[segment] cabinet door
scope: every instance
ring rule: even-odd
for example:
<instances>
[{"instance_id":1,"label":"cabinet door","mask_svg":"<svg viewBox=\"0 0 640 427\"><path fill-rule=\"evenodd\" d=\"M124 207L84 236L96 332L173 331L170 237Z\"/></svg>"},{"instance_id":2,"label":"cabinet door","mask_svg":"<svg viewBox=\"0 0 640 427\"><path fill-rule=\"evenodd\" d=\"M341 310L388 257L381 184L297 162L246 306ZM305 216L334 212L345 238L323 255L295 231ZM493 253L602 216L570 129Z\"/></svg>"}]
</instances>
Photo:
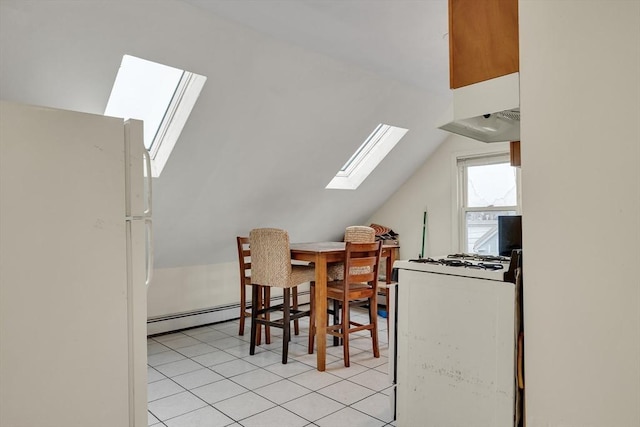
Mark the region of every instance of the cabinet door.
<instances>
[{"instance_id":1,"label":"cabinet door","mask_svg":"<svg viewBox=\"0 0 640 427\"><path fill-rule=\"evenodd\" d=\"M513 73L519 71L518 26L518 0L449 0L450 74L450 84L453 89Z\"/></svg>"}]
</instances>

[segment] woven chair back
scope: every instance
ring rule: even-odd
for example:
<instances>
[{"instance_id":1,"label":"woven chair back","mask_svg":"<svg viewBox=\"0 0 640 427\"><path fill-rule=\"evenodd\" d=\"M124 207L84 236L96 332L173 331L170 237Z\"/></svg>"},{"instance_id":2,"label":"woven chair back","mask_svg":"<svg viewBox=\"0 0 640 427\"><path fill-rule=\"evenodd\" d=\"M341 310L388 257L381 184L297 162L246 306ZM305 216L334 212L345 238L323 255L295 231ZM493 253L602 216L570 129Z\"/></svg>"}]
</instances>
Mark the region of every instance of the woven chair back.
<instances>
[{"instance_id":1,"label":"woven chair back","mask_svg":"<svg viewBox=\"0 0 640 427\"><path fill-rule=\"evenodd\" d=\"M375 242L375 231L373 228L366 226L350 226L346 227L345 231L344 242L365 243L371 243Z\"/></svg>"},{"instance_id":2,"label":"woven chair back","mask_svg":"<svg viewBox=\"0 0 640 427\"><path fill-rule=\"evenodd\" d=\"M251 271L252 283L264 286L287 288L292 286L291 281L291 259L288 233L284 230L273 228L258 228L250 231Z\"/></svg>"}]
</instances>

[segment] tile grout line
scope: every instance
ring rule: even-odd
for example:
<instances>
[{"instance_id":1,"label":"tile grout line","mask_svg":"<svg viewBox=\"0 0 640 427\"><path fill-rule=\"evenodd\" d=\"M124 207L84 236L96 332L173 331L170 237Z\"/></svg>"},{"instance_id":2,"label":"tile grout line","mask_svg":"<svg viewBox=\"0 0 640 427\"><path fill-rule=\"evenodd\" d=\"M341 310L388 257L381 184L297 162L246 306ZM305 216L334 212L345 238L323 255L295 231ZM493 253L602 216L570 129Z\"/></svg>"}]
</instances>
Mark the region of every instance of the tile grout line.
<instances>
[{"instance_id":1,"label":"tile grout line","mask_svg":"<svg viewBox=\"0 0 640 427\"><path fill-rule=\"evenodd\" d=\"M244 337L240 338L236 333L232 335L227 332L237 328L235 320L209 325L202 325L191 330L202 329L202 333L189 334L190 329L147 338L153 343L163 346L167 350L153 353L158 354L171 351L184 357L178 360L149 366L163 377L148 384L167 379L179 387L181 391L153 400L155 401L181 393L187 392L205 404L205 406L162 420L149 409L149 413L160 421L153 426L167 426L166 422L201 409L208 406L227 417L234 423L241 425L241 421L255 416L275 408L279 408L307 422L306 426L315 425L312 421L282 406L304 396L316 394L335 402L342 407L324 415L315 422L348 408L376 420L384 425L392 426L393 421L389 422L353 407L352 406L378 395L387 399L391 398L383 392L392 386L378 390L354 381L353 378L362 373L373 371L383 374L385 373L379 369L385 362L373 366L369 366L353 362L363 368L363 372L344 377L327 372L338 380L336 382L314 390L292 380L295 377L310 371L304 371L288 377L266 369L276 364L275 362L264 365L256 365L249 360L226 350L244 346L248 344ZM218 408L215 405L249 392L274 405L260 412L236 419ZM227 380L246 390L238 395L229 397L213 403L209 403L191 390L213 384L222 380ZM306 390L305 394L298 395L279 404L255 391L284 380L292 382ZM367 390L372 394L361 397L347 405L329 396L319 393L323 389L339 383L347 383L361 387ZM189 389L174 380L175 377L197 371L201 369L206 369L220 376L220 379ZM278 379L255 389L249 389L233 378L259 370L271 375L275 375ZM256 367L250 371L237 373L229 376L217 372L214 367L235 360L242 361ZM156 367L187 360L197 363L199 368L180 373L169 377ZM212 340L204 341L197 337L210 332L215 332L223 335L218 340L233 338L239 341L239 345L224 348L216 347ZM232 360L207 366L193 358L214 352L222 352L232 356ZM189 356L180 350L202 344L209 346L214 350L210 352ZM175 348L167 346L173 341L190 338L198 342L196 343ZM307 355L303 355L291 357L296 362L315 370L315 366L298 359ZM304 347L305 336L302 332L299 336L292 336L292 340L299 337L294 344ZM260 353L269 353L280 356L276 349L264 348ZM159 341L155 338L175 334L175 339ZM359 350L357 354L367 352L365 348L353 347ZM214 326L227 324L223 329ZM384 340L380 340L381 345L389 344ZM378 333L383 336L384 329ZM382 354L380 358L388 358ZM366 333L361 336L366 339ZM360 337L356 335L354 340Z\"/></svg>"}]
</instances>

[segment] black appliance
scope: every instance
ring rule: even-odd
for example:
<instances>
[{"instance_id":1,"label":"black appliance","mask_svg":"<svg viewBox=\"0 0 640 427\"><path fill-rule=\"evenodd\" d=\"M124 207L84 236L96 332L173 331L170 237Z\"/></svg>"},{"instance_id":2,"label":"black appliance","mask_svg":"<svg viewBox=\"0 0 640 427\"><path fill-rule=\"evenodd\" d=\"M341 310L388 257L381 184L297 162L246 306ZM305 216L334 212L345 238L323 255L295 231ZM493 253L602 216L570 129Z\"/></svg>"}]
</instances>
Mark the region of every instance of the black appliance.
<instances>
[{"instance_id":1,"label":"black appliance","mask_svg":"<svg viewBox=\"0 0 640 427\"><path fill-rule=\"evenodd\" d=\"M498 216L498 247L500 256L510 256L513 250L518 249L522 249L522 215L517 215L515 216Z\"/></svg>"}]
</instances>

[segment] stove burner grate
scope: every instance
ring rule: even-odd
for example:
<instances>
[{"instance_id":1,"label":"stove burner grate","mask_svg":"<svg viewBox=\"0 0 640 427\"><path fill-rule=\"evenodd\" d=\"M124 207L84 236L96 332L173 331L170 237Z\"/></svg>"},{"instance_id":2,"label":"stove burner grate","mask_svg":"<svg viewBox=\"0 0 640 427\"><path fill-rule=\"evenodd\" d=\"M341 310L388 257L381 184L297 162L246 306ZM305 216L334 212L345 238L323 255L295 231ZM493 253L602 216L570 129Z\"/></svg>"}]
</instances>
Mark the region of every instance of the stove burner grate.
<instances>
[{"instance_id":1,"label":"stove burner grate","mask_svg":"<svg viewBox=\"0 0 640 427\"><path fill-rule=\"evenodd\" d=\"M457 259L438 259L439 263L447 266L454 267L468 267L473 265L471 262L463 260Z\"/></svg>"},{"instance_id":2,"label":"stove burner grate","mask_svg":"<svg viewBox=\"0 0 640 427\"><path fill-rule=\"evenodd\" d=\"M448 256L447 259L440 259L436 260L432 258L427 258L411 259L408 261L412 262L434 264L442 265L450 267L460 267L476 269L493 270L499 270L504 268L503 264L497 263L492 263L484 262L474 263L464 259L454 259L453 256Z\"/></svg>"},{"instance_id":3,"label":"stove burner grate","mask_svg":"<svg viewBox=\"0 0 640 427\"><path fill-rule=\"evenodd\" d=\"M511 262L509 257L493 255L470 254L464 253L457 253L455 254L446 255L448 259L457 259L474 261L489 262Z\"/></svg>"},{"instance_id":4,"label":"stove burner grate","mask_svg":"<svg viewBox=\"0 0 640 427\"><path fill-rule=\"evenodd\" d=\"M418 259L410 259L409 262L427 263L432 264L441 264L440 262L434 259L430 258L420 258Z\"/></svg>"},{"instance_id":5,"label":"stove burner grate","mask_svg":"<svg viewBox=\"0 0 640 427\"><path fill-rule=\"evenodd\" d=\"M479 263L478 266L486 270L499 270L504 268L505 267L501 264L485 263Z\"/></svg>"}]
</instances>

